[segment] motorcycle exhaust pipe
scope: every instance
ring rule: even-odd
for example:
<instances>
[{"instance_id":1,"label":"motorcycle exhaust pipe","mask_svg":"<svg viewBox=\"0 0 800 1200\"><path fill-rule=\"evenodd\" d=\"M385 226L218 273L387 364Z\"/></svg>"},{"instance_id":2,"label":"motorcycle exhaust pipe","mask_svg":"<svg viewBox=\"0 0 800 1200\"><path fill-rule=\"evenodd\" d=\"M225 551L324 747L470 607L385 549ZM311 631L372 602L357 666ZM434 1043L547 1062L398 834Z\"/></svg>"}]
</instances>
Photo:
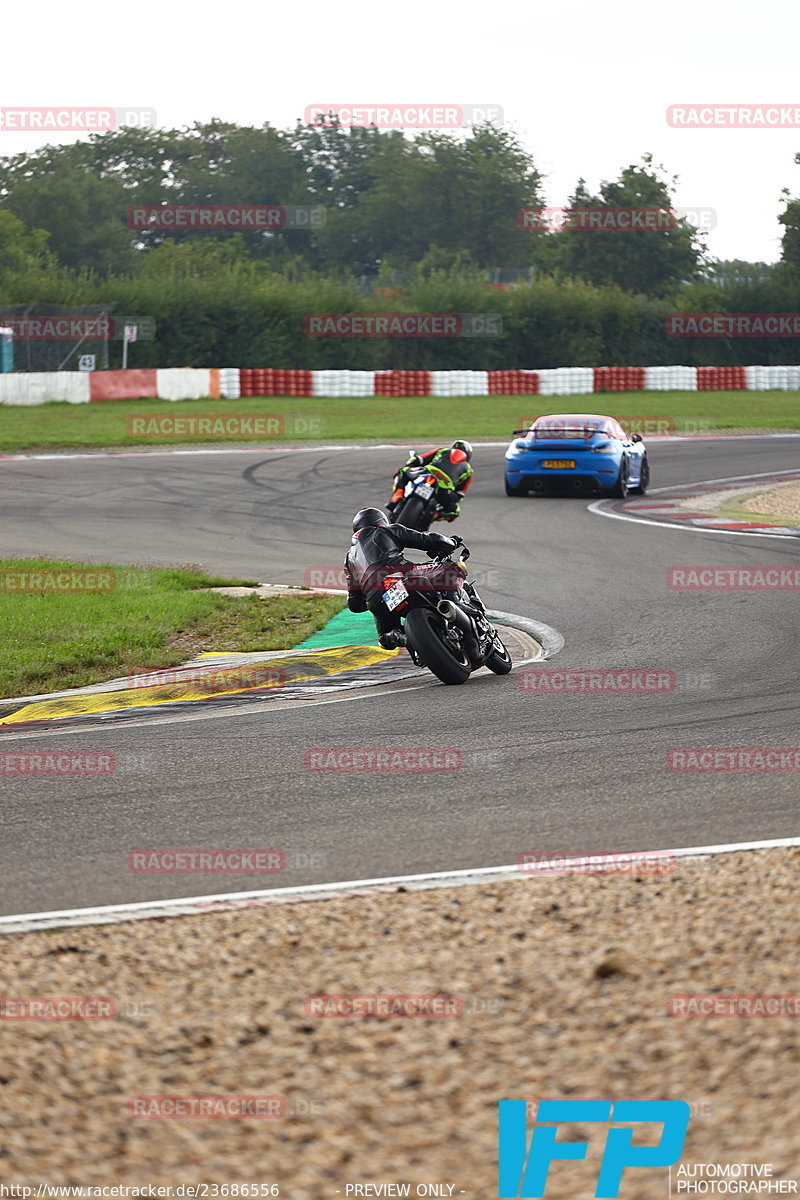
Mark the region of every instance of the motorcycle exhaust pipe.
<instances>
[{"instance_id":1,"label":"motorcycle exhaust pipe","mask_svg":"<svg viewBox=\"0 0 800 1200\"><path fill-rule=\"evenodd\" d=\"M472 621L465 612L451 601L442 599L438 602L437 607L438 612L449 619L460 629L464 636L464 647L468 656L472 659L477 659L480 655L480 650Z\"/></svg>"},{"instance_id":2,"label":"motorcycle exhaust pipe","mask_svg":"<svg viewBox=\"0 0 800 1200\"><path fill-rule=\"evenodd\" d=\"M437 603L437 610L443 615L455 623L463 632L471 632L471 623L466 613L451 601L443 599Z\"/></svg>"}]
</instances>

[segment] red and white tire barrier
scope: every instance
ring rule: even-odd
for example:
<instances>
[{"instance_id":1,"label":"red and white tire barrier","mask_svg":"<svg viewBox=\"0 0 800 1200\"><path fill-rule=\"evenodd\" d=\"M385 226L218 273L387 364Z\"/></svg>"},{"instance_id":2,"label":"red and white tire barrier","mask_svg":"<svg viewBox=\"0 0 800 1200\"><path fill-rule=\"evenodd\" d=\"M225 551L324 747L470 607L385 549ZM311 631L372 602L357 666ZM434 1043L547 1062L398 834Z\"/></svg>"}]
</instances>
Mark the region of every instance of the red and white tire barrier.
<instances>
[{"instance_id":1,"label":"red and white tire barrier","mask_svg":"<svg viewBox=\"0 0 800 1200\"><path fill-rule=\"evenodd\" d=\"M86 372L0 373L0 405L36 405L54 401L81 403L127 399L156 398L172 401L220 397L220 373L218 369L166 368L162 369L136 369Z\"/></svg>"},{"instance_id":2,"label":"red and white tire barrier","mask_svg":"<svg viewBox=\"0 0 800 1200\"><path fill-rule=\"evenodd\" d=\"M151 398L173 401L209 398L237 399L241 396L356 397L431 397L513 395L579 395L604 392L753 390L800 390L800 365L779 366L743 366L565 367L537 370L386 370L376 371L261 368L170 368L80 372L18 373L0 374L0 405L36 405L52 401L75 403Z\"/></svg>"},{"instance_id":3,"label":"red and white tire barrier","mask_svg":"<svg viewBox=\"0 0 800 1200\"><path fill-rule=\"evenodd\" d=\"M240 395L286 395L331 397L384 396L544 395L577 395L604 392L754 390L800 390L800 366L723 366L695 367L674 365L651 367L565 367L537 370L518 369L479 371L473 370L434 371L418 370L389 370L370 372L228 368L221 371L221 395L236 399Z\"/></svg>"}]
</instances>

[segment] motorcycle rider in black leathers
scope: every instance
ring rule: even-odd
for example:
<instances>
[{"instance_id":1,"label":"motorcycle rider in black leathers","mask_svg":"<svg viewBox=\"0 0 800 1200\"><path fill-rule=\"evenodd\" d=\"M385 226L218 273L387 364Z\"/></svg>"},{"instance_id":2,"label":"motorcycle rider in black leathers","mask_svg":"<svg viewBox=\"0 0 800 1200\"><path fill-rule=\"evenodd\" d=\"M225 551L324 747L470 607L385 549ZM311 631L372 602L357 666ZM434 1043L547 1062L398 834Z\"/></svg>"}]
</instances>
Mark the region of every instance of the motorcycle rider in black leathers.
<instances>
[{"instance_id":1,"label":"motorcycle rider in black leathers","mask_svg":"<svg viewBox=\"0 0 800 1200\"><path fill-rule=\"evenodd\" d=\"M441 591L444 596L452 595L458 589L460 573L454 564L415 564L403 558L403 549L408 548L426 551L430 557L445 557L463 543L461 537L446 537L436 533L423 533L399 524L390 524L384 512L375 508L365 508L356 513L353 522L353 537L345 562L345 571L348 587L348 608L353 612L373 611L379 637L379 644L385 649L394 649L407 644L399 616L382 605L383 581L388 572L402 575L408 587L416 585Z\"/></svg>"}]
</instances>

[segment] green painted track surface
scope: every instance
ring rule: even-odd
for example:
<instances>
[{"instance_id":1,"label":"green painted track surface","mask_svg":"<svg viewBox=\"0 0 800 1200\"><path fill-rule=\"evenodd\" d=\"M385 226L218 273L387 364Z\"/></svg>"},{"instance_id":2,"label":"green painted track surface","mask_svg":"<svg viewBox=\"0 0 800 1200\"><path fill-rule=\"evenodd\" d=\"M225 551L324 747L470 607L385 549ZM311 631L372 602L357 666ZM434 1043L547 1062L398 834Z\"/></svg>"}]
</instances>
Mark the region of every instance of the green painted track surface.
<instances>
[{"instance_id":1,"label":"green painted track surface","mask_svg":"<svg viewBox=\"0 0 800 1200\"><path fill-rule=\"evenodd\" d=\"M321 629L299 644L296 648L311 648L334 647L353 645L377 645L377 634L374 619L371 613L351 613L347 608L338 613Z\"/></svg>"}]
</instances>

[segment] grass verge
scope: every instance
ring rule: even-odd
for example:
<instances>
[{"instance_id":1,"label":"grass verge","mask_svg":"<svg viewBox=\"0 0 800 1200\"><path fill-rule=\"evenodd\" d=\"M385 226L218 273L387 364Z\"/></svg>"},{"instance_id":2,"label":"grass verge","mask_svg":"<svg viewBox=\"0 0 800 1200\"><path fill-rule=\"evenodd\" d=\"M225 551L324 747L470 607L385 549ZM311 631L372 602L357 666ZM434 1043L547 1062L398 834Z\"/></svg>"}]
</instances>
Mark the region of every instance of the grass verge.
<instances>
[{"instance_id":1,"label":"grass verge","mask_svg":"<svg viewBox=\"0 0 800 1200\"><path fill-rule=\"evenodd\" d=\"M550 412L595 411L614 416L631 426L634 420L667 423L660 428L643 425L638 432L709 432L719 429L800 429L800 392L641 392L569 396L413 397L321 398L274 397L172 402L157 400L117 401L84 405L52 403L34 407L0 405L0 452L9 453L112 447L244 442L383 439L410 442L449 440L456 432L465 438L507 437L527 419ZM235 431L199 435L184 432L173 436L129 432L132 416L156 417L162 414L170 417L258 415L274 418L264 432L251 437Z\"/></svg>"},{"instance_id":2,"label":"grass verge","mask_svg":"<svg viewBox=\"0 0 800 1200\"><path fill-rule=\"evenodd\" d=\"M289 649L323 626L343 605L341 598L324 596L228 597L201 589L253 582L211 577L196 567L160 569L102 566L37 559L13 560L0 560L0 609L6 642L0 669L0 696L8 697L81 687L141 670L172 667L203 651L247 651ZM106 591L48 591L47 573L110 572L113 587ZM39 573L43 576L38 591L11 590L8 585L19 578L7 572Z\"/></svg>"}]
</instances>

